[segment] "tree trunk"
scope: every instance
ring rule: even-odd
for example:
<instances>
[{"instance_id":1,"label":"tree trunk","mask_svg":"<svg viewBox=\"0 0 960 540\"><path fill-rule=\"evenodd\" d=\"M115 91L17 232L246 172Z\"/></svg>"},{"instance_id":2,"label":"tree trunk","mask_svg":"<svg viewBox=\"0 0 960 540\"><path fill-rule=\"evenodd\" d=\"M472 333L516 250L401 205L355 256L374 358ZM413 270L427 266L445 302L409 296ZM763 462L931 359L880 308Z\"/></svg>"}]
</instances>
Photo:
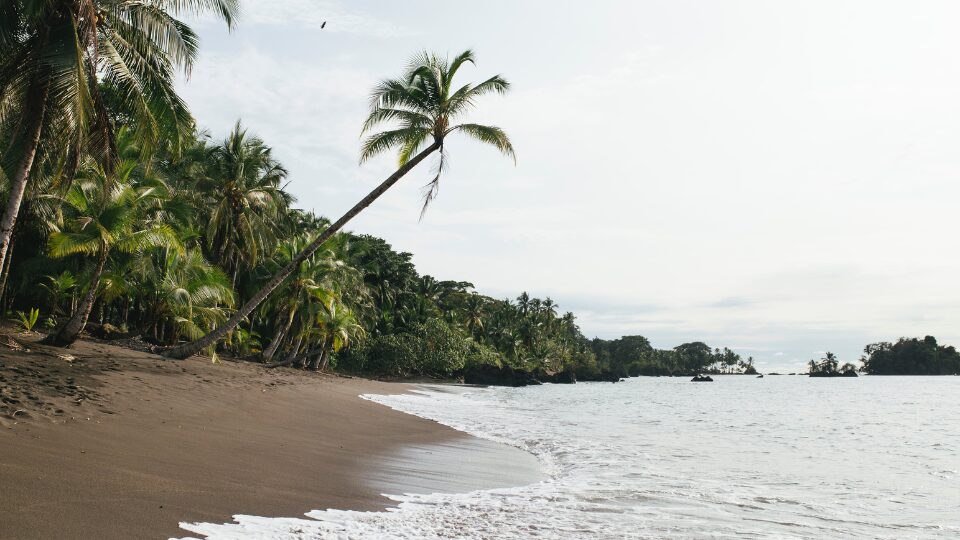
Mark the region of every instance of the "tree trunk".
<instances>
[{"instance_id":1,"label":"tree trunk","mask_svg":"<svg viewBox=\"0 0 960 540\"><path fill-rule=\"evenodd\" d=\"M327 348L328 342L325 337L320 344L320 349L316 351L319 354L312 355L309 361L308 365L308 369L312 371L317 371L321 361L325 356Z\"/></svg>"},{"instance_id":2,"label":"tree trunk","mask_svg":"<svg viewBox=\"0 0 960 540\"><path fill-rule=\"evenodd\" d=\"M0 278L0 303L8 297L6 290L7 288L7 284L11 267L13 247L15 239L12 234L8 248L8 254L5 259L5 263L2 267L2 278Z\"/></svg>"},{"instance_id":3,"label":"tree trunk","mask_svg":"<svg viewBox=\"0 0 960 540\"><path fill-rule=\"evenodd\" d=\"M440 143L436 141L402 166L334 223L324 231L296 257L282 269L259 291L238 310L227 322L200 339L174 347L163 353L167 358L180 359L187 358L212 345L223 338L260 305L280 283L296 270L303 261L310 256L327 240L340 230L354 217L371 204L414 167L439 148Z\"/></svg>"},{"instance_id":4,"label":"tree trunk","mask_svg":"<svg viewBox=\"0 0 960 540\"><path fill-rule=\"evenodd\" d=\"M320 356L320 362L319 371L325 371L327 367L329 362L330 348L329 343L326 343ZM312 368L317 371L317 366L315 364Z\"/></svg>"},{"instance_id":5,"label":"tree trunk","mask_svg":"<svg viewBox=\"0 0 960 540\"><path fill-rule=\"evenodd\" d=\"M295 315L295 311L292 305L288 311L288 316L285 325L281 328L279 328L269 346L263 353L263 360L265 364L271 360L284 336L286 336L292 325Z\"/></svg>"},{"instance_id":6,"label":"tree trunk","mask_svg":"<svg viewBox=\"0 0 960 540\"><path fill-rule=\"evenodd\" d=\"M299 335L293 345L292 349L288 355L288 357L301 360L297 362L298 367L302 365L302 360L297 354L300 348L301 344L303 340L303 335Z\"/></svg>"},{"instance_id":7,"label":"tree trunk","mask_svg":"<svg viewBox=\"0 0 960 540\"><path fill-rule=\"evenodd\" d=\"M91 279L91 283L88 291L68 322L62 327L45 338L42 343L62 347L68 347L76 341L86 324L94 304L100 279L108 257L107 249L102 246L98 256L97 265Z\"/></svg>"},{"instance_id":8,"label":"tree trunk","mask_svg":"<svg viewBox=\"0 0 960 540\"><path fill-rule=\"evenodd\" d=\"M0 220L0 269L5 266L14 226L16 222L25 190L37 152L41 135L49 86L45 85L40 90L41 97L38 111L29 111L29 122L26 133L27 143L26 151L10 184L10 190L4 212Z\"/></svg>"}]
</instances>

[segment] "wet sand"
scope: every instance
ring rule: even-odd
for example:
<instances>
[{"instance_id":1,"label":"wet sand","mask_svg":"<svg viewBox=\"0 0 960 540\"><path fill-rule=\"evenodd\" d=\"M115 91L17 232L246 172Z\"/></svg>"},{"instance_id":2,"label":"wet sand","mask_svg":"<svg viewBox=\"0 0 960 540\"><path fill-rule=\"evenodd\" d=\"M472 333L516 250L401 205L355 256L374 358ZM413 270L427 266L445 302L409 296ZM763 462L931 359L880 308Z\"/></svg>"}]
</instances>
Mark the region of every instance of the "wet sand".
<instances>
[{"instance_id":1,"label":"wet sand","mask_svg":"<svg viewBox=\"0 0 960 540\"><path fill-rule=\"evenodd\" d=\"M393 393L411 390L409 385L310 374L289 369L267 370L256 364L227 362L217 366L202 357L174 363L153 355L101 343L81 342L67 352L75 358L57 357L66 351L38 345L35 337L12 336L30 351L13 350L0 339L0 538L167 538L191 535L177 525L181 522L229 522L234 514L298 517L313 509L382 510L389 502L381 493L463 491L528 483L542 479L534 457L519 450L474 438L433 422L406 415L357 397L364 393Z\"/></svg>"}]
</instances>

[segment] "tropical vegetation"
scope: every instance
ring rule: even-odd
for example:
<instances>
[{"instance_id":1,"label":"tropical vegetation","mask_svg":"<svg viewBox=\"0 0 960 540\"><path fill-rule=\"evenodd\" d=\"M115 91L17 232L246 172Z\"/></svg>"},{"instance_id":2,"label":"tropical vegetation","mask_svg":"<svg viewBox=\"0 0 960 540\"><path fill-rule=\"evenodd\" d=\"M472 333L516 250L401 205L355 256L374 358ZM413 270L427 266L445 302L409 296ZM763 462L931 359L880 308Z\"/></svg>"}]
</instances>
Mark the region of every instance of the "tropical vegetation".
<instances>
[{"instance_id":1,"label":"tropical vegetation","mask_svg":"<svg viewBox=\"0 0 960 540\"><path fill-rule=\"evenodd\" d=\"M952 346L939 345L934 336L927 336L922 339L916 338L900 338L896 343L884 342L875 343L866 346L861 360L863 364L861 369L868 374L877 375L953 375L960 374L960 353Z\"/></svg>"},{"instance_id":2,"label":"tropical vegetation","mask_svg":"<svg viewBox=\"0 0 960 540\"><path fill-rule=\"evenodd\" d=\"M835 354L828 351L819 361L811 360L808 363L808 374L812 377L833 377L842 376L853 377L857 376L857 367L851 363L845 363L841 366Z\"/></svg>"}]
</instances>

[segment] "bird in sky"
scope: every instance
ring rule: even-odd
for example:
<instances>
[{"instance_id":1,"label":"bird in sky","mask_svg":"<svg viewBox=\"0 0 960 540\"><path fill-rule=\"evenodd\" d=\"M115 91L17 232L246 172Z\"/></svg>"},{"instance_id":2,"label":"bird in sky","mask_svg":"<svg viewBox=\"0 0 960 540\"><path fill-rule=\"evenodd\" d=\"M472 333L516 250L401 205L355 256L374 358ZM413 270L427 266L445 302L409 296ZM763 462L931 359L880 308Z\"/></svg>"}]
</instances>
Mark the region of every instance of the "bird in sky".
<instances>
[{"instance_id":1,"label":"bird in sky","mask_svg":"<svg viewBox=\"0 0 960 540\"><path fill-rule=\"evenodd\" d=\"M325 27L327 23L327 21L323 21L323 23L321 25L321 29L325 28Z\"/></svg>"}]
</instances>

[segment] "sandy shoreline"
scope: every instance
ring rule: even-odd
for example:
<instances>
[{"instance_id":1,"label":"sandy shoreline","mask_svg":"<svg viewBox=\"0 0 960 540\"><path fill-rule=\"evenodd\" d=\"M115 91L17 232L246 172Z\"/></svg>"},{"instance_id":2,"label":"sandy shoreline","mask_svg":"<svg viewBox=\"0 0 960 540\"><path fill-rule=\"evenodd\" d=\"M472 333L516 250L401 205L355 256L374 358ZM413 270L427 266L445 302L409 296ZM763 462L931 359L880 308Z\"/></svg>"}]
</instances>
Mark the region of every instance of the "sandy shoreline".
<instances>
[{"instance_id":1,"label":"sandy shoreline","mask_svg":"<svg viewBox=\"0 0 960 540\"><path fill-rule=\"evenodd\" d=\"M172 363L151 355L99 343L83 342L70 351L73 361L55 356L63 350L47 348L15 335L29 352L0 347L0 494L0 538L164 538L190 536L178 522L229 522L234 514L299 517L309 510L332 508L380 511L389 503L380 493L463 491L535 481L541 477L533 456L512 448L476 439L431 421L409 416L357 397L364 393L394 393L410 390L409 385L305 374L291 370L266 370L255 364L225 362L216 366L201 358ZM491 463L498 467L462 467L462 463Z\"/></svg>"}]
</instances>

